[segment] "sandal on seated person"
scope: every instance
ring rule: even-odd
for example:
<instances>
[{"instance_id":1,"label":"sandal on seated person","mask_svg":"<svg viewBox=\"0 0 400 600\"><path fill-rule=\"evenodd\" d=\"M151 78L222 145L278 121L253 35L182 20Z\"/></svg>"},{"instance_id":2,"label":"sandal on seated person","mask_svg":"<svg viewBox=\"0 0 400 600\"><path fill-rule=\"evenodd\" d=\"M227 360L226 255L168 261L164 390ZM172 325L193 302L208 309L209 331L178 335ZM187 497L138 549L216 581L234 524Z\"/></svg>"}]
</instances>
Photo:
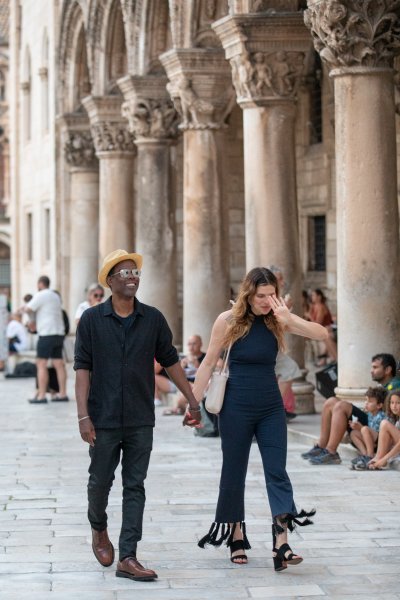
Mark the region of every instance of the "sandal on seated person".
<instances>
[{"instance_id":1,"label":"sandal on seated person","mask_svg":"<svg viewBox=\"0 0 400 600\"><path fill-rule=\"evenodd\" d=\"M239 540L234 540L230 545L231 556L230 560L235 564L247 564L248 560L247 557L248 556L244 553L245 547L244 541L241 539L237 539ZM237 554L233 555L233 553L238 551L242 549L243 553L241 554Z\"/></svg>"}]
</instances>

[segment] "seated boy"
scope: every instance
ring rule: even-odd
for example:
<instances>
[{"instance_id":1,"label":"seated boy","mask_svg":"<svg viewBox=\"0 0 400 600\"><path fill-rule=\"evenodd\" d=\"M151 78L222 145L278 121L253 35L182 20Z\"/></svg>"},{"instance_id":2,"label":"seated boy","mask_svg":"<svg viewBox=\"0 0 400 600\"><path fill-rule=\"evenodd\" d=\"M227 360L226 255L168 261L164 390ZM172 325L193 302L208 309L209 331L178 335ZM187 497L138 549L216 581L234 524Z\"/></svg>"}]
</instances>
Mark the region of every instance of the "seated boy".
<instances>
[{"instance_id":1,"label":"seated boy","mask_svg":"<svg viewBox=\"0 0 400 600\"><path fill-rule=\"evenodd\" d=\"M369 461L372 459L377 445L379 429L381 422L387 418L383 408L387 391L382 387L371 387L367 389L364 411L353 406L352 420L349 420L350 436L351 442L360 451L360 456L356 457L352 462L352 468L356 470L367 470Z\"/></svg>"}]
</instances>

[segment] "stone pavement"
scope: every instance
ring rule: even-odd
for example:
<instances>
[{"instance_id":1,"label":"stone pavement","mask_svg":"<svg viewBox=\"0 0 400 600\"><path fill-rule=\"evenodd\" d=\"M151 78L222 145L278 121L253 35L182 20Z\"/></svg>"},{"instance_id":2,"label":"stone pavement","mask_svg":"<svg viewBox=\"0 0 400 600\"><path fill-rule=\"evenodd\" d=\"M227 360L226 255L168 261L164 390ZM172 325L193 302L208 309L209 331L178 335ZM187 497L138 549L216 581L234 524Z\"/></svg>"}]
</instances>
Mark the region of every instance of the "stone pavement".
<instances>
[{"instance_id":1,"label":"stone pavement","mask_svg":"<svg viewBox=\"0 0 400 600\"><path fill-rule=\"evenodd\" d=\"M316 524L290 536L293 547L305 557L304 562L281 573L274 573L271 557L270 517L257 447L252 448L246 491L248 532L252 548L248 566L237 566L230 563L226 548L201 550L196 544L197 539L207 531L213 519L221 458L218 439L195 438L191 430L182 427L179 417L162 417L158 407L154 449L147 484L147 500L144 528L144 539L139 548L139 560L159 573L158 582L142 583L116 578L114 567L102 569L92 554L86 513L87 447L78 436L75 402L30 406L26 400L32 393L33 379L5 380L0 376L1 407L0 502L0 600L69 600L78 596L80 600L120 600L135 598L142 600L190 600L260 598L310 598L314 600L399 599L400 529L399 472L355 472L348 469L349 460L345 459L341 465L318 467L310 465L298 456L307 448L301 433L302 423L309 434L316 433L319 416L298 417L291 426L288 465L298 507L317 507ZM111 493L109 511L110 535L116 545L121 514L121 487L119 471ZM69 378L71 397L73 381Z\"/></svg>"}]
</instances>

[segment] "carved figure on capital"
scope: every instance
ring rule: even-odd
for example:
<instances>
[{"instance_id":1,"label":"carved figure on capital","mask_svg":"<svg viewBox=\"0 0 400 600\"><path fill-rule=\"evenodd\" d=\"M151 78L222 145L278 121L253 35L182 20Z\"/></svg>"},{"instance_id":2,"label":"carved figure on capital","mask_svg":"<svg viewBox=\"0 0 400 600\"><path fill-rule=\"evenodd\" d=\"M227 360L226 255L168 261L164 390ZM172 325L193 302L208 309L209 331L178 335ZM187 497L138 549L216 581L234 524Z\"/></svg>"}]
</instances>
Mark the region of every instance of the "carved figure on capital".
<instances>
[{"instance_id":1,"label":"carved figure on capital","mask_svg":"<svg viewBox=\"0 0 400 600\"><path fill-rule=\"evenodd\" d=\"M108 152L112 151L119 152L133 152L135 148L134 146L132 134L128 131L125 125L121 123L100 122L95 124L92 126L94 142L96 150L96 152Z\"/></svg>"},{"instance_id":2,"label":"carved figure on capital","mask_svg":"<svg viewBox=\"0 0 400 600\"><path fill-rule=\"evenodd\" d=\"M311 30L315 48L320 54L321 58L334 67L363 66L375 67L380 66L390 66L394 55L400 51L400 0L320 0L320 2L310 5L304 14L305 25Z\"/></svg>"},{"instance_id":3,"label":"carved figure on capital","mask_svg":"<svg viewBox=\"0 0 400 600\"><path fill-rule=\"evenodd\" d=\"M256 52L250 54L245 53L231 59L233 81L238 97L239 102L247 100L257 100L270 97L289 97L294 96L301 80L305 56L303 52L282 50L270 53Z\"/></svg>"},{"instance_id":4,"label":"carved figure on capital","mask_svg":"<svg viewBox=\"0 0 400 600\"><path fill-rule=\"evenodd\" d=\"M233 75L233 82L238 98L249 98L252 94L254 68L250 60L250 55L246 52L242 53L242 54L231 59L231 63Z\"/></svg>"},{"instance_id":5,"label":"carved figure on capital","mask_svg":"<svg viewBox=\"0 0 400 600\"><path fill-rule=\"evenodd\" d=\"M175 109L170 101L159 101L150 99L140 98L131 103L130 101L125 101L122 106L122 114L128 119L130 131L135 135L136 139L141 138L150 138L159 139L177 137L179 117Z\"/></svg>"},{"instance_id":6,"label":"carved figure on capital","mask_svg":"<svg viewBox=\"0 0 400 600\"><path fill-rule=\"evenodd\" d=\"M96 166L97 160L95 153L95 149L92 137L89 132L69 132L68 139L65 145L65 158L67 163L72 166L92 168Z\"/></svg>"},{"instance_id":7,"label":"carved figure on capital","mask_svg":"<svg viewBox=\"0 0 400 600\"><path fill-rule=\"evenodd\" d=\"M176 85L168 84L167 89L170 93L176 109L182 116L182 122L179 128L191 128L195 129L216 127L218 125L213 122L214 105L207 101L200 99L192 86L192 82L186 76L182 75Z\"/></svg>"}]
</instances>

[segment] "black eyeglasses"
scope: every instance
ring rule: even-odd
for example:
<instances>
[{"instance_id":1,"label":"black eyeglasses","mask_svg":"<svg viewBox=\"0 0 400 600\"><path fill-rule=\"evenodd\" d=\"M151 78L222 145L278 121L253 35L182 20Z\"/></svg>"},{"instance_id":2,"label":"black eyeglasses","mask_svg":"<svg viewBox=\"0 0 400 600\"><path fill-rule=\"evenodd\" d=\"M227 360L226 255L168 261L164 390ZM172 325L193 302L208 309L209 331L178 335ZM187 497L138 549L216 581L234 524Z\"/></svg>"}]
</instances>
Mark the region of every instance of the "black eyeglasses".
<instances>
[{"instance_id":1,"label":"black eyeglasses","mask_svg":"<svg viewBox=\"0 0 400 600\"><path fill-rule=\"evenodd\" d=\"M122 278L120 279L126 279L130 277L131 276L138 278L142 277L141 276L141 270L140 270L136 268L134 269L122 269L119 271L108 276L112 277L118 275Z\"/></svg>"},{"instance_id":2,"label":"black eyeglasses","mask_svg":"<svg viewBox=\"0 0 400 600\"><path fill-rule=\"evenodd\" d=\"M102 299L104 296L104 294L98 293L99 294L94 293L93 296L95 298Z\"/></svg>"}]
</instances>

